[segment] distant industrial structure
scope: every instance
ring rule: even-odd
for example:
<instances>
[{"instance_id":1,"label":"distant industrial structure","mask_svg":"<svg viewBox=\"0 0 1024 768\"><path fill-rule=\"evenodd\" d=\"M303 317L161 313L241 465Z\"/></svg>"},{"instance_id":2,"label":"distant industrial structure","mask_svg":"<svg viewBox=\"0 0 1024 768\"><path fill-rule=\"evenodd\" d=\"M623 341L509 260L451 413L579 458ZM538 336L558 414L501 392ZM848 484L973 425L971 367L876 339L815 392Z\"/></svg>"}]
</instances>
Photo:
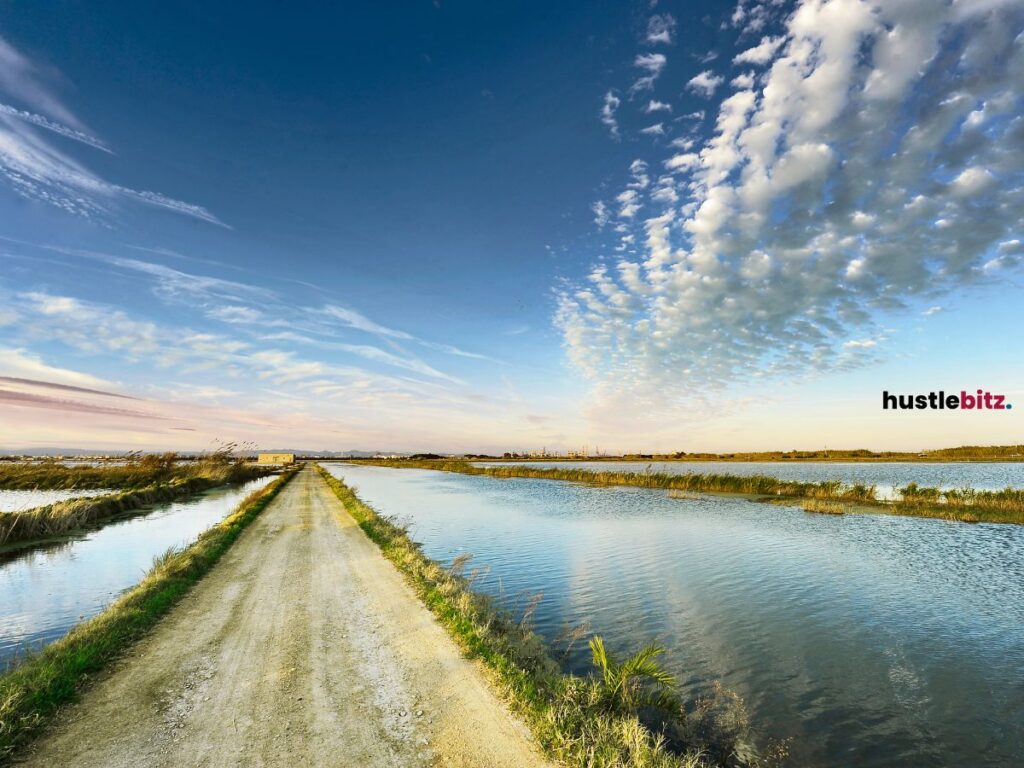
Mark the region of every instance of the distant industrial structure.
<instances>
[{"instance_id":1,"label":"distant industrial structure","mask_svg":"<svg viewBox=\"0 0 1024 768\"><path fill-rule=\"evenodd\" d=\"M295 462L295 453L259 453L257 457L257 463L260 465L289 465Z\"/></svg>"},{"instance_id":2,"label":"distant industrial structure","mask_svg":"<svg viewBox=\"0 0 1024 768\"><path fill-rule=\"evenodd\" d=\"M575 459L582 459L603 457L607 454L597 447L591 448L586 445L576 450L570 450L563 453L547 451L546 447L539 450L535 450L515 452L510 451L504 453L502 457L506 459L558 459L562 458Z\"/></svg>"}]
</instances>

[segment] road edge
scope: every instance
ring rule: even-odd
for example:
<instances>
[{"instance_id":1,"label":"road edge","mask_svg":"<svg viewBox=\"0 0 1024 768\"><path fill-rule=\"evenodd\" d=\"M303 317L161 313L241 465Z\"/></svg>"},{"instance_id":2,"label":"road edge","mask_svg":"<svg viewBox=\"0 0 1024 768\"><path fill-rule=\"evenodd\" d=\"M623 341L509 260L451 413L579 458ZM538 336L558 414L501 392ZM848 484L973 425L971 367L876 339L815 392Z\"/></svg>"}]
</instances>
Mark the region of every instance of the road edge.
<instances>
[{"instance_id":1,"label":"road edge","mask_svg":"<svg viewBox=\"0 0 1024 768\"><path fill-rule=\"evenodd\" d=\"M0 765L8 765L15 754L37 736L58 712L61 706L71 701L88 686L92 677L105 669L151 630L213 567L238 538L302 468L293 468L276 480L246 497L229 516L203 533L190 545L180 550L170 550L158 559L139 584L98 615L78 625L67 634L0 677Z\"/></svg>"}]
</instances>

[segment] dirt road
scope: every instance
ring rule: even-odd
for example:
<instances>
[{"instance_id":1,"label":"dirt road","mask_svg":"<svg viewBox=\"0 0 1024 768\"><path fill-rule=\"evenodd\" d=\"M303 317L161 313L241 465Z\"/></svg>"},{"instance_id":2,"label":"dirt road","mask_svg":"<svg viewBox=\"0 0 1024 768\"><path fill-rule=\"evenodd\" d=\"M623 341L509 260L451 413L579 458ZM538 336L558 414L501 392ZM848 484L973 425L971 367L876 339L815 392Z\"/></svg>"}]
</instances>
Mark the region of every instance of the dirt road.
<instances>
[{"instance_id":1,"label":"dirt road","mask_svg":"<svg viewBox=\"0 0 1024 768\"><path fill-rule=\"evenodd\" d=\"M429 765L515 767L545 765L532 746L527 731L490 692L478 668L469 663L312 469L303 469L193 592L140 644L60 718L60 722L23 761L29 766L123 767L158 766L358 766L362 768Z\"/></svg>"}]
</instances>

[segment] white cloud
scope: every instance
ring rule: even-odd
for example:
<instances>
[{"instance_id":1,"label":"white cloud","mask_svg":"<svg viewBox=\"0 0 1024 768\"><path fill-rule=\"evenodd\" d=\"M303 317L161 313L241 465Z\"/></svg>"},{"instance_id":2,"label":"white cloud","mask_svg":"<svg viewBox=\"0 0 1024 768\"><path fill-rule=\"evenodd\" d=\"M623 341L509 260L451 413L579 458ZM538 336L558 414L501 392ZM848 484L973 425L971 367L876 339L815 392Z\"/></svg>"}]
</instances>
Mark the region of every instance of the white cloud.
<instances>
[{"instance_id":1,"label":"white cloud","mask_svg":"<svg viewBox=\"0 0 1024 768\"><path fill-rule=\"evenodd\" d=\"M405 340L412 340L413 336L406 332L392 329L377 323L355 310L334 305L327 305L321 310L323 314L340 322L345 326L366 332L375 335Z\"/></svg>"},{"instance_id":2,"label":"white cloud","mask_svg":"<svg viewBox=\"0 0 1024 768\"><path fill-rule=\"evenodd\" d=\"M737 76L729 83L735 88L743 90L751 89L755 83L755 78L753 72L748 72Z\"/></svg>"},{"instance_id":3,"label":"white cloud","mask_svg":"<svg viewBox=\"0 0 1024 768\"><path fill-rule=\"evenodd\" d=\"M656 135L660 136L665 134L665 128L663 123L660 122L646 127L640 130L640 134L651 135Z\"/></svg>"},{"instance_id":4,"label":"white cloud","mask_svg":"<svg viewBox=\"0 0 1024 768\"><path fill-rule=\"evenodd\" d=\"M760 43L756 46L748 49L735 56L733 60L733 64L744 64L761 65L765 64L773 59L781 46L785 43L785 36L772 37L763 37Z\"/></svg>"},{"instance_id":5,"label":"white cloud","mask_svg":"<svg viewBox=\"0 0 1024 768\"><path fill-rule=\"evenodd\" d=\"M619 98L613 91L609 91L605 94L600 114L601 122L608 127L610 134L615 138L619 138L619 128L616 117L616 113L622 101Z\"/></svg>"},{"instance_id":6,"label":"white cloud","mask_svg":"<svg viewBox=\"0 0 1024 768\"><path fill-rule=\"evenodd\" d=\"M861 340L850 340L844 343L843 347L847 349L870 349L877 346L876 340L872 339L863 339Z\"/></svg>"},{"instance_id":7,"label":"white cloud","mask_svg":"<svg viewBox=\"0 0 1024 768\"><path fill-rule=\"evenodd\" d=\"M700 157L695 153L682 153L673 156L665 161L665 168L671 171L687 171L697 167L700 161Z\"/></svg>"},{"instance_id":8,"label":"white cloud","mask_svg":"<svg viewBox=\"0 0 1024 768\"><path fill-rule=\"evenodd\" d=\"M676 392L718 388L757 378L846 369L863 364L880 350L886 316L986 277L986 272L1022 267L1020 211L1024 208L1024 8L1020 2L980 7L965 20L958 3L937 6L930 0L803 0L785 22L785 32L739 54L740 63L764 65L762 77L741 76L734 92L721 100L711 137L681 136L650 167L663 167L672 184L655 183L628 200L632 212L618 238L643 232L646 237L616 264L593 270L588 280L561 294L557 315L570 360L594 381L594 400L608 413L650 408L656 414ZM722 81L708 70L692 88L710 97ZM663 214L645 221L635 220L646 204L656 202ZM758 5L739 4L737 18L751 19Z\"/></svg>"},{"instance_id":9,"label":"white cloud","mask_svg":"<svg viewBox=\"0 0 1024 768\"><path fill-rule=\"evenodd\" d=\"M214 308L208 312L209 316L220 321L233 324L250 324L259 323L264 320L263 313L254 308L246 306L229 305Z\"/></svg>"},{"instance_id":10,"label":"white cloud","mask_svg":"<svg viewBox=\"0 0 1024 768\"><path fill-rule=\"evenodd\" d=\"M619 218L634 218L640 207L639 200L639 196L636 190L632 189L627 189L618 195L616 199L620 204L620 208L618 214Z\"/></svg>"},{"instance_id":11,"label":"white cloud","mask_svg":"<svg viewBox=\"0 0 1024 768\"><path fill-rule=\"evenodd\" d=\"M970 167L961 172L954 180L951 185L953 194L960 197L972 197L983 191L994 182L994 177L986 168Z\"/></svg>"},{"instance_id":12,"label":"white cloud","mask_svg":"<svg viewBox=\"0 0 1024 768\"><path fill-rule=\"evenodd\" d=\"M922 314L926 316L932 316L942 311L943 307L935 305L937 306L932 306L925 310Z\"/></svg>"},{"instance_id":13,"label":"white cloud","mask_svg":"<svg viewBox=\"0 0 1024 768\"><path fill-rule=\"evenodd\" d=\"M648 22L646 37L647 42L651 44L668 44L672 43L677 21L671 15L667 14L656 14L651 17Z\"/></svg>"},{"instance_id":14,"label":"white cloud","mask_svg":"<svg viewBox=\"0 0 1024 768\"><path fill-rule=\"evenodd\" d=\"M0 376L4 376L49 382L75 387L106 389L115 388L112 383L89 374L49 365L38 356L24 349L0 348Z\"/></svg>"},{"instance_id":15,"label":"white cloud","mask_svg":"<svg viewBox=\"0 0 1024 768\"><path fill-rule=\"evenodd\" d=\"M659 53L638 54L634 61L634 66L647 72L647 74L634 82L630 89L631 93L636 93L641 91L653 89L654 84L667 62L666 56Z\"/></svg>"},{"instance_id":16,"label":"white cloud","mask_svg":"<svg viewBox=\"0 0 1024 768\"><path fill-rule=\"evenodd\" d=\"M14 98L64 124L78 128L82 127L76 117L59 102L42 83L36 66L2 37L0 37L0 91L4 91Z\"/></svg>"},{"instance_id":17,"label":"white cloud","mask_svg":"<svg viewBox=\"0 0 1024 768\"><path fill-rule=\"evenodd\" d=\"M724 80L722 76L716 75L710 70L705 70L689 80L687 84L688 89L705 97L711 97Z\"/></svg>"},{"instance_id":18,"label":"white cloud","mask_svg":"<svg viewBox=\"0 0 1024 768\"><path fill-rule=\"evenodd\" d=\"M668 112L672 111L671 105L667 103L651 99L643 111L648 114L661 111Z\"/></svg>"},{"instance_id":19,"label":"white cloud","mask_svg":"<svg viewBox=\"0 0 1024 768\"><path fill-rule=\"evenodd\" d=\"M662 70L667 62L666 55L658 53L639 54L634 61L634 66L646 70L649 74L657 76Z\"/></svg>"},{"instance_id":20,"label":"white cloud","mask_svg":"<svg viewBox=\"0 0 1024 768\"><path fill-rule=\"evenodd\" d=\"M136 190L105 180L70 157L48 141L47 134L53 134L108 152L103 142L89 133L71 111L60 102L43 83L35 66L9 43L0 37L0 95L26 105L30 110L0 101L0 174L16 192L25 197L50 204L69 212L87 217L109 214L117 200L132 200L223 226L218 218L203 207L171 198L157 192Z\"/></svg>"},{"instance_id":21,"label":"white cloud","mask_svg":"<svg viewBox=\"0 0 1024 768\"><path fill-rule=\"evenodd\" d=\"M1021 264L1024 259L1024 243L1019 239L1012 239L1000 243L996 250L997 256L984 264L984 270L988 271L1013 268Z\"/></svg>"}]
</instances>

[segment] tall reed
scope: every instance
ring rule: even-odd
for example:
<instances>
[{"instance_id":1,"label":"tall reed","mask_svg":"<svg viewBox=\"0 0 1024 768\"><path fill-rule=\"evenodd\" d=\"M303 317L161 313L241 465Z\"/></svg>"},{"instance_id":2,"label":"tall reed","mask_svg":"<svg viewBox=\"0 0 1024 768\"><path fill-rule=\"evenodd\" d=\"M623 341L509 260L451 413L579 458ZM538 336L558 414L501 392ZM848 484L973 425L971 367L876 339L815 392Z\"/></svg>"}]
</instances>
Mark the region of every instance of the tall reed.
<instances>
[{"instance_id":1,"label":"tall reed","mask_svg":"<svg viewBox=\"0 0 1024 768\"><path fill-rule=\"evenodd\" d=\"M368 462L385 466L431 469L502 478L528 478L558 480L596 485L629 486L694 492L727 493L756 496L778 496L839 499L854 502L872 503L878 501L875 486L847 485L837 481L810 482L788 481L765 475L742 476L718 473L697 473L673 474L651 471L650 467L643 472L613 471L597 471L585 468L546 468L512 464L478 467L464 461L424 461L388 460Z\"/></svg>"},{"instance_id":2,"label":"tall reed","mask_svg":"<svg viewBox=\"0 0 1024 768\"><path fill-rule=\"evenodd\" d=\"M846 513L865 508L885 513L962 521L1024 524L1024 489L1008 488L996 491L977 490L968 488L944 491L936 488L922 488L913 483L899 490L898 498L891 501L878 498L876 487L832 481L812 482L788 481L765 475L742 476L716 473L671 474L656 472L595 471L587 468L547 468L513 464L479 467L464 461L371 460L359 462L391 467L429 469L500 478L530 478L574 482L594 485L627 486L691 492L738 494L764 501L787 499L802 499L844 502Z\"/></svg>"},{"instance_id":3,"label":"tall reed","mask_svg":"<svg viewBox=\"0 0 1024 768\"><path fill-rule=\"evenodd\" d=\"M266 473L268 469L235 456L228 450L221 449L192 459L184 459L173 453L141 455L131 455L124 463L91 465L66 465L53 460L24 462L0 462L0 490L83 489L114 488L122 490L140 488L156 484L200 478L226 483L249 479Z\"/></svg>"}]
</instances>

